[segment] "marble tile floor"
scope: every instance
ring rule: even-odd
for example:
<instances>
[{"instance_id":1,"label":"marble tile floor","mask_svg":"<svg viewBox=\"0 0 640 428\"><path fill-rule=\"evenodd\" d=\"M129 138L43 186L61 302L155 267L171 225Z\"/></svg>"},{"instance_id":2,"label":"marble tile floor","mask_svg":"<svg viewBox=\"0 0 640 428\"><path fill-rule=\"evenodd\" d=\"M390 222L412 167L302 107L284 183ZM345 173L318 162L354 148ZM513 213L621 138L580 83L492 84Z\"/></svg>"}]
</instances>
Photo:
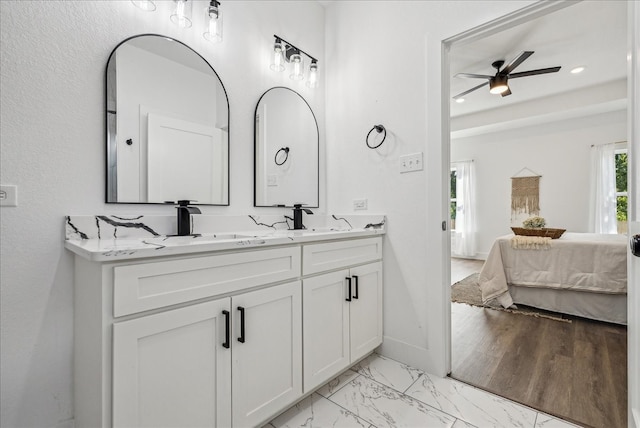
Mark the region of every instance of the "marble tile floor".
<instances>
[{"instance_id":1,"label":"marble tile floor","mask_svg":"<svg viewBox=\"0 0 640 428\"><path fill-rule=\"evenodd\" d=\"M573 428L577 426L449 378L440 378L379 355L372 354L309 396L299 402L268 423L262 428L298 427L356 427L371 428L394 427L428 428L433 427L468 428L502 427L543 428Z\"/></svg>"}]
</instances>

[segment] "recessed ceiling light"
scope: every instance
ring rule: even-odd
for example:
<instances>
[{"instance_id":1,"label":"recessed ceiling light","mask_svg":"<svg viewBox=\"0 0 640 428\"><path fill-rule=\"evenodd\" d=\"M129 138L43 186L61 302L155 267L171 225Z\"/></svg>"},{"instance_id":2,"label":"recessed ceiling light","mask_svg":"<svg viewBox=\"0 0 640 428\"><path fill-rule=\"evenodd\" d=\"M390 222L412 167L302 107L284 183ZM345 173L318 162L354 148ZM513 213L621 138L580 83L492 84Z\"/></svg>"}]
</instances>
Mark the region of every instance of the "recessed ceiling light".
<instances>
[{"instance_id":1,"label":"recessed ceiling light","mask_svg":"<svg viewBox=\"0 0 640 428\"><path fill-rule=\"evenodd\" d=\"M454 100L458 103L462 103L466 100L463 98L457 98Z\"/></svg>"},{"instance_id":2,"label":"recessed ceiling light","mask_svg":"<svg viewBox=\"0 0 640 428\"><path fill-rule=\"evenodd\" d=\"M580 67L576 67L571 70L570 73L575 74L581 73L581 72L585 70L585 67L583 66L578 66Z\"/></svg>"}]
</instances>

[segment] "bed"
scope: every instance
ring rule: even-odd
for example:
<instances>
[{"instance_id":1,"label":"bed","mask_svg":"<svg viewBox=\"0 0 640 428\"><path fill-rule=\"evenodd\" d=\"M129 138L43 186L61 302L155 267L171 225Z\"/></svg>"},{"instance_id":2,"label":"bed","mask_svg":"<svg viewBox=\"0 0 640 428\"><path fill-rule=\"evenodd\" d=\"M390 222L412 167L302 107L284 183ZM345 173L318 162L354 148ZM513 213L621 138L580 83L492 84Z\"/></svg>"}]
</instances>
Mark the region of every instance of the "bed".
<instances>
[{"instance_id":1,"label":"bed","mask_svg":"<svg viewBox=\"0 0 640 428\"><path fill-rule=\"evenodd\" d=\"M495 299L504 307L520 304L557 312L620 324L627 324L627 237L623 235L610 235L583 233L565 233L558 239L546 241L542 248L523 249L517 245L512 234L496 239L479 276L479 283L482 293L483 303Z\"/></svg>"}]
</instances>

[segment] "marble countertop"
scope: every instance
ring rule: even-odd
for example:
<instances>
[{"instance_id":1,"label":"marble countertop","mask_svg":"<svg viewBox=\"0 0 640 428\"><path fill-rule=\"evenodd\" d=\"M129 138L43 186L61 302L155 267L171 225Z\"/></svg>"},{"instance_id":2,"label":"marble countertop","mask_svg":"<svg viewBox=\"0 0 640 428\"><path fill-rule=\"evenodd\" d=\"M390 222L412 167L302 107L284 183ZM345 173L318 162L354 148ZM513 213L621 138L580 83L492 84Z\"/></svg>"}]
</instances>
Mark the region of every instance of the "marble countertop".
<instances>
[{"instance_id":1,"label":"marble countertop","mask_svg":"<svg viewBox=\"0 0 640 428\"><path fill-rule=\"evenodd\" d=\"M385 229L371 228L341 229L321 229L256 231L204 234L193 236L170 236L166 235L142 238L85 239L79 240L65 240L65 248L80 256L92 261L117 261L142 258L179 255L206 252L244 249L289 244L314 242L330 240L381 235L385 233Z\"/></svg>"}]
</instances>

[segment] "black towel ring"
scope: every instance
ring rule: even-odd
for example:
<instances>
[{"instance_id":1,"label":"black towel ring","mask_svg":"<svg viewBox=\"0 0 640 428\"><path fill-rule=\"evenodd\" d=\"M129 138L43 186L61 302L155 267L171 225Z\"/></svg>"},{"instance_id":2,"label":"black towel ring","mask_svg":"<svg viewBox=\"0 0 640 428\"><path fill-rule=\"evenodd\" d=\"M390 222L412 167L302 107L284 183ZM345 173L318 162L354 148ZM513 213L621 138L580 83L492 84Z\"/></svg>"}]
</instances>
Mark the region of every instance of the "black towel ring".
<instances>
[{"instance_id":1,"label":"black towel ring","mask_svg":"<svg viewBox=\"0 0 640 428\"><path fill-rule=\"evenodd\" d=\"M375 149L381 146L385 140L386 138L386 130L384 126L382 125L374 125L374 126L369 132L367 135L366 140L366 145L371 149ZM369 143L369 138L371 134L374 130L376 130L378 134L383 133L384 133L382 139L379 144L375 146L371 146Z\"/></svg>"},{"instance_id":2,"label":"black towel ring","mask_svg":"<svg viewBox=\"0 0 640 428\"><path fill-rule=\"evenodd\" d=\"M274 159L276 165L280 166L284 164L287 161L290 149L287 147L283 147L276 152ZM284 151L285 155L284 159L283 161L279 163L277 159L280 152L281 152Z\"/></svg>"}]
</instances>

